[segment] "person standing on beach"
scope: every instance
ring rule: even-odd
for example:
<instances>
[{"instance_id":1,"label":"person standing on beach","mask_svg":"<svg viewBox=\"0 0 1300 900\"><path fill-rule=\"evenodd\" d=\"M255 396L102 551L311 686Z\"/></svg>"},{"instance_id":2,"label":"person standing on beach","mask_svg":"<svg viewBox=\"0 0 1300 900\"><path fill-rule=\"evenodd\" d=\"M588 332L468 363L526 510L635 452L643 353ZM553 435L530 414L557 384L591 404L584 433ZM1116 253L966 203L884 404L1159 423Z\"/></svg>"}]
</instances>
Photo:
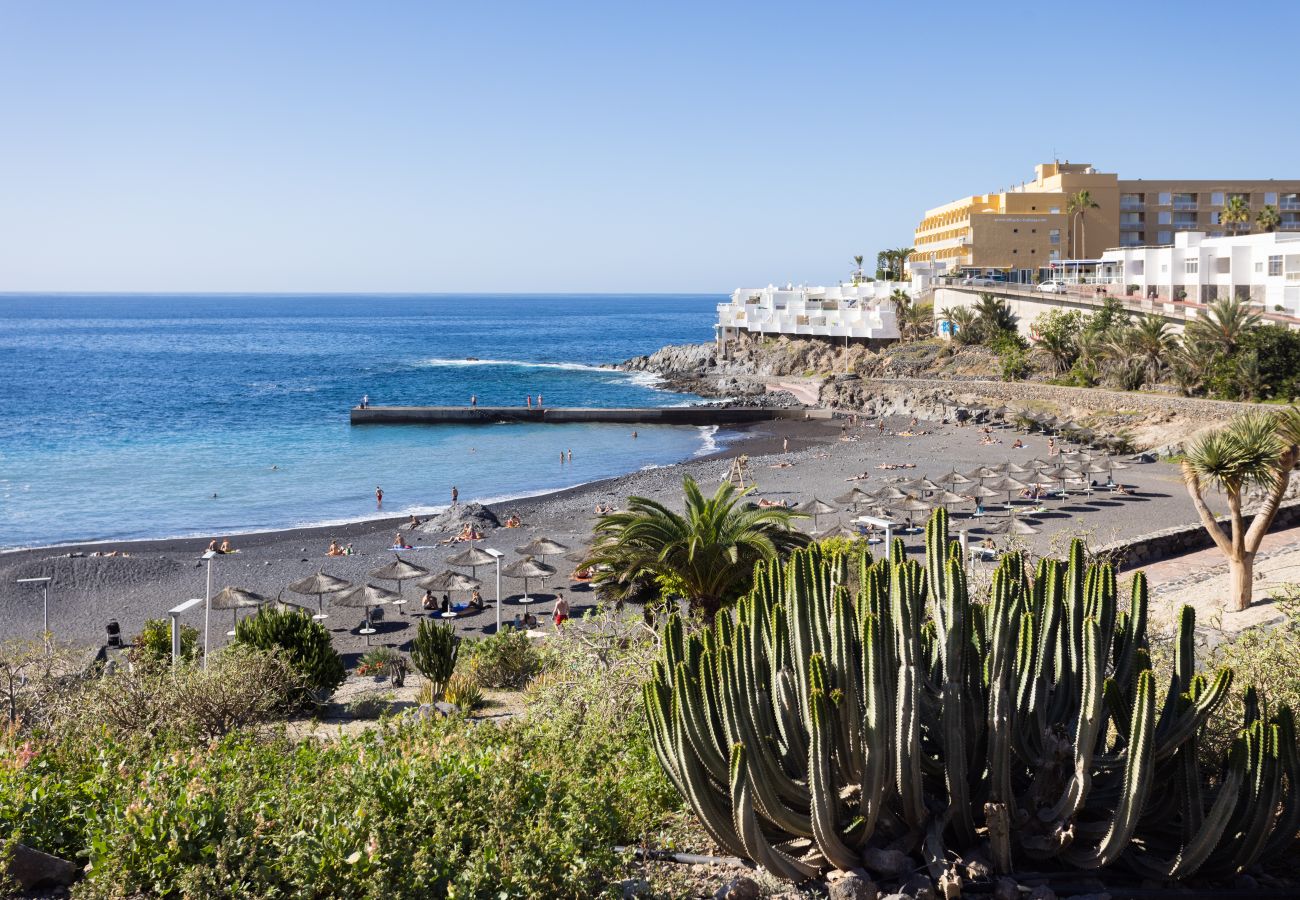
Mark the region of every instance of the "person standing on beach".
<instances>
[{"instance_id":1,"label":"person standing on beach","mask_svg":"<svg viewBox=\"0 0 1300 900\"><path fill-rule=\"evenodd\" d=\"M451 505L454 506L458 505L458 489L455 485L451 489Z\"/></svg>"},{"instance_id":2,"label":"person standing on beach","mask_svg":"<svg viewBox=\"0 0 1300 900\"><path fill-rule=\"evenodd\" d=\"M381 487L377 486L375 490L376 499L377 503L377 507L382 507L383 496L383 492Z\"/></svg>"},{"instance_id":3,"label":"person standing on beach","mask_svg":"<svg viewBox=\"0 0 1300 900\"><path fill-rule=\"evenodd\" d=\"M553 615L553 620L557 631L562 630L564 622L568 620L570 613L570 609L568 601L564 598L563 594L558 594L555 604Z\"/></svg>"},{"instance_id":4,"label":"person standing on beach","mask_svg":"<svg viewBox=\"0 0 1300 900\"><path fill-rule=\"evenodd\" d=\"M782 448L783 452L788 452L788 438L783 438L783 443Z\"/></svg>"}]
</instances>

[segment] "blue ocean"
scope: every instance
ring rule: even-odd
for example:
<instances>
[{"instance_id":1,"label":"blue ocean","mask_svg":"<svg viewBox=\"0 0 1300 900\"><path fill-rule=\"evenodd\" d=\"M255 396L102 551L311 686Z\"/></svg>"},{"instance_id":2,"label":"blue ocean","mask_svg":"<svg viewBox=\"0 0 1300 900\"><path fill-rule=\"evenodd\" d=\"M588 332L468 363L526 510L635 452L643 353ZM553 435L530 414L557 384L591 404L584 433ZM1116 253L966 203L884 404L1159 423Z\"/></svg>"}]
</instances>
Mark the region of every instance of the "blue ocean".
<instances>
[{"instance_id":1,"label":"blue ocean","mask_svg":"<svg viewBox=\"0 0 1300 900\"><path fill-rule=\"evenodd\" d=\"M710 340L716 296L588 295L273 295L8 295L0 297L0 549L63 542L231 533L376 518L375 487L383 487L385 517L445 506L455 485L462 500L502 501L677 461L714 449L717 438L708 428L647 426L636 429L609 425L351 426L348 409L366 395L373 404L445 404L524 405L526 396L542 394L547 406L677 405L697 398L658 389L649 378L597 368L671 343Z\"/></svg>"}]
</instances>

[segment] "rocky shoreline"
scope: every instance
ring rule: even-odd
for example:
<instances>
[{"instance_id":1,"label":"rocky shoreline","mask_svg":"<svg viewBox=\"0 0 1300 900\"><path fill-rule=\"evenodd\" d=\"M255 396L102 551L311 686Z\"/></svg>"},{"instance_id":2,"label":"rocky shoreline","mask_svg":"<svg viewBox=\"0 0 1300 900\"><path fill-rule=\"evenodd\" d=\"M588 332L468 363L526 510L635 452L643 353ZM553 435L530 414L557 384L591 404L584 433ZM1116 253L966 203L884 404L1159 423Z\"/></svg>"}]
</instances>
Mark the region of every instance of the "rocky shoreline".
<instances>
[{"instance_id":1,"label":"rocky shoreline","mask_svg":"<svg viewBox=\"0 0 1300 900\"><path fill-rule=\"evenodd\" d=\"M877 350L861 345L837 346L821 338L741 336L728 345L726 356L720 356L714 343L669 345L651 354L632 358L615 367L624 371L653 373L665 387L736 405L813 406L875 418L893 415L942 420L958 410L1005 406L1051 412L1109 433L1129 433L1136 447L1170 453L1195 432L1227 421L1252 404L1182 397L1167 393L1128 392L1063 386L1036 381L1004 381L997 377L996 357L983 347L956 348L931 341L895 345Z\"/></svg>"}]
</instances>

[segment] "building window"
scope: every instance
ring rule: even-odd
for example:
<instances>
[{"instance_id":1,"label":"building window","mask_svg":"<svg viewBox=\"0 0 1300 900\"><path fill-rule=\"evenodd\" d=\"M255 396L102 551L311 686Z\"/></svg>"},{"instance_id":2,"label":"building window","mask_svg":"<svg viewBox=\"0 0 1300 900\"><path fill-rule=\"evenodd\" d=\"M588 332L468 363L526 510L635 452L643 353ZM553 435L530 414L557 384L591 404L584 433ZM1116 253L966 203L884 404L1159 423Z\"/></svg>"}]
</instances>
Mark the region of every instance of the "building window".
<instances>
[{"instance_id":1,"label":"building window","mask_svg":"<svg viewBox=\"0 0 1300 900\"><path fill-rule=\"evenodd\" d=\"M1161 267L1161 272L1163 273L1167 273L1168 269L1168 265L1166 264L1162 264Z\"/></svg>"},{"instance_id":2,"label":"building window","mask_svg":"<svg viewBox=\"0 0 1300 900\"><path fill-rule=\"evenodd\" d=\"M1140 260L1136 260L1127 264L1126 269L1129 275L1136 276L1140 276L1144 275L1144 261Z\"/></svg>"},{"instance_id":3,"label":"building window","mask_svg":"<svg viewBox=\"0 0 1300 900\"><path fill-rule=\"evenodd\" d=\"M1018 228L1013 228L1013 233L1018 233Z\"/></svg>"},{"instance_id":4,"label":"building window","mask_svg":"<svg viewBox=\"0 0 1300 900\"><path fill-rule=\"evenodd\" d=\"M1211 192L1211 205L1222 206L1224 202L1224 192Z\"/></svg>"},{"instance_id":5,"label":"building window","mask_svg":"<svg viewBox=\"0 0 1300 900\"><path fill-rule=\"evenodd\" d=\"M1277 203L1277 192L1265 192L1264 199L1265 204L1273 205Z\"/></svg>"},{"instance_id":6,"label":"building window","mask_svg":"<svg viewBox=\"0 0 1300 900\"><path fill-rule=\"evenodd\" d=\"M1157 243L1163 245L1172 243L1172 231L1159 231L1158 236Z\"/></svg>"},{"instance_id":7,"label":"building window","mask_svg":"<svg viewBox=\"0 0 1300 900\"><path fill-rule=\"evenodd\" d=\"M1058 261L1060 258L1060 252L1057 250L1051 250L1049 259L1053 261Z\"/></svg>"},{"instance_id":8,"label":"building window","mask_svg":"<svg viewBox=\"0 0 1300 900\"><path fill-rule=\"evenodd\" d=\"M1268 257L1268 276L1279 276L1283 274L1282 269L1282 255L1276 255Z\"/></svg>"},{"instance_id":9,"label":"building window","mask_svg":"<svg viewBox=\"0 0 1300 900\"><path fill-rule=\"evenodd\" d=\"M1212 211L1209 215L1209 223L1213 225L1220 225L1220 211Z\"/></svg>"},{"instance_id":10,"label":"building window","mask_svg":"<svg viewBox=\"0 0 1300 900\"><path fill-rule=\"evenodd\" d=\"M1060 229L1051 229L1049 232L1049 242L1053 245L1060 245Z\"/></svg>"},{"instance_id":11,"label":"building window","mask_svg":"<svg viewBox=\"0 0 1300 900\"><path fill-rule=\"evenodd\" d=\"M1198 274L1199 270L1199 259L1187 259L1185 262L1185 270L1186 274Z\"/></svg>"},{"instance_id":12,"label":"building window","mask_svg":"<svg viewBox=\"0 0 1300 900\"><path fill-rule=\"evenodd\" d=\"M1158 205L1165 206L1171 205L1171 192L1160 192L1158 195Z\"/></svg>"},{"instance_id":13,"label":"building window","mask_svg":"<svg viewBox=\"0 0 1300 900\"><path fill-rule=\"evenodd\" d=\"M1254 272L1258 274L1262 274L1264 270L1264 263L1261 261L1256 261L1254 264Z\"/></svg>"},{"instance_id":14,"label":"building window","mask_svg":"<svg viewBox=\"0 0 1300 900\"><path fill-rule=\"evenodd\" d=\"M1160 211L1158 214L1158 224L1165 225L1171 224L1172 220L1172 213L1168 211Z\"/></svg>"}]
</instances>

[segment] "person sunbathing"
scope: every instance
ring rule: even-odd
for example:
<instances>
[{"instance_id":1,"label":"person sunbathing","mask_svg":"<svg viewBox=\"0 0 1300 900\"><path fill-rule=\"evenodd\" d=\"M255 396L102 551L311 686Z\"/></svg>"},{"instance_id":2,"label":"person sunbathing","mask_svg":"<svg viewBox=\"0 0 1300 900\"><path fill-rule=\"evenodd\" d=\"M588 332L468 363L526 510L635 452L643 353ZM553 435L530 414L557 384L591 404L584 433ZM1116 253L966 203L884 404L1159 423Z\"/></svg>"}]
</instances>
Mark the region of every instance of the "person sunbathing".
<instances>
[{"instance_id":1,"label":"person sunbathing","mask_svg":"<svg viewBox=\"0 0 1300 900\"><path fill-rule=\"evenodd\" d=\"M218 552L222 554L227 554L237 552L232 546L228 538L222 540Z\"/></svg>"},{"instance_id":2,"label":"person sunbathing","mask_svg":"<svg viewBox=\"0 0 1300 900\"><path fill-rule=\"evenodd\" d=\"M766 498L761 498L757 505L761 508L774 508L772 507L785 508L788 504L783 501L770 500Z\"/></svg>"},{"instance_id":3,"label":"person sunbathing","mask_svg":"<svg viewBox=\"0 0 1300 900\"><path fill-rule=\"evenodd\" d=\"M505 521L504 527L509 528L517 528L521 526L521 518L516 514L510 514Z\"/></svg>"},{"instance_id":4,"label":"person sunbathing","mask_svg":"<svg viewBox=\"0 0 1300 900\"><path fill-rule=\"evenodd\" d=\"M327 551L327 555L332 557L344 555L344 550L340 546L336 540L331 540L329 547Z\"/></svg>"},{"instance_id":5,"label":"person sunbathing","mask_svg":"<svg viewBox=\"0 0 1300 900\"><path fill-rule=\"evenodd\" d=\"M395 534L393 546L394 548L405 549L412 549L411 545L406 544L401 532L400 531Z\"/></svg>"},{"instance_id":6,"label":"person sunbathing","mask_svg":"<svg viewBox=\"0 0 1300 900\"><path fill-rule=\"evenodd\" d=\"M1012 449L1024 449L1024 444L1021 439L1017 438L1012 445Z\"/></svg>"}]
</instances>

